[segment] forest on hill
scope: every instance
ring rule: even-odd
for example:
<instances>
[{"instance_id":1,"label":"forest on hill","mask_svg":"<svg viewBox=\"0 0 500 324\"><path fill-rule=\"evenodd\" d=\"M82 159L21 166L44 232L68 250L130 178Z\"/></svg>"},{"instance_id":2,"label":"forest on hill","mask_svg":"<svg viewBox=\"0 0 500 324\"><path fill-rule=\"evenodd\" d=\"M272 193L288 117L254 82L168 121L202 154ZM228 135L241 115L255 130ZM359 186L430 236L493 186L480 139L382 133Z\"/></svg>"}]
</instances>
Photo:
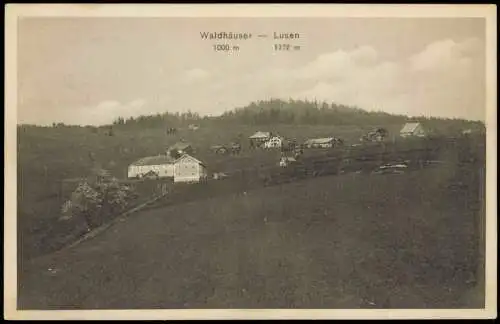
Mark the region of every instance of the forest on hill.
<instances>
[{"instance_id":1,"label":"forest on hill","mask_svg":"<svg viewBox=\"0 0 500 324\"><path fill-rule=\"evenodd\" d=\"M204 116L190 111L183 113L167 113L152 115L126 118L120 117L114 121L114 125L139 125L151 127L168 125L179 126L189 123L223 123L250 125L297 124L304 125L364 125L398 123L404 122L408 117L401 115L393 115L382 112L369 112L359 108L332 103L303 100L294 100L270 99L250 103L246 106L227 111L218 116Z\"/></svg>"},{"instance_id":2,"label":"forest on hill","mask_svg":"<svg viewBox=\"0 0 500 324\"><path fill-rule=\"evenodd\" d=\"M482 122L459 119L428 117L411 117L386 113L381 111L367 111L357 107L353 107L340 104L305 100L281 99L270 99L250 103L243 107L238 107L217 116L203 116L195 112L169 112L125 118L119 117L110 125L104 125L99 127L112 127L136 129L147 128L182 127L194 123L200 125L222 125L226 124L237 125L273 125L277 124L292 125L354 125L363 126L403 124L409 121L416 121L425 123L428 128L440 132L455 131L466 128L478 131L484 131L485 126ZM68 126L61 123L53 123L53 127Z\"/></svg>"},{"instance_id":3,"label":"forest on hill","mask_svg":"<svg viewBox=\"0 0 500 324\"><path fill-rule=\"evenodd\" d=\"M243 107L239 107L217 116L210 117L191 112L183 113L168 113L124 119L120 117L113 124L118 125L132 125L152 127L161 127L167 125L177 127L191 123L206 124L218 124L267 125L279 124L292 125L357 125L362 126L381 125L402 124L410 120L426 123L429 128L451 128L455 129L472 128L480 131L484 126L481 122L458 119L454 119L427 117L416 117L410 118L404 115L397 115L379 111L367 111L357 107L353 107L340 104L305 100L294 100L270 99L250 103Z\"/></svg>"}]
</instances>

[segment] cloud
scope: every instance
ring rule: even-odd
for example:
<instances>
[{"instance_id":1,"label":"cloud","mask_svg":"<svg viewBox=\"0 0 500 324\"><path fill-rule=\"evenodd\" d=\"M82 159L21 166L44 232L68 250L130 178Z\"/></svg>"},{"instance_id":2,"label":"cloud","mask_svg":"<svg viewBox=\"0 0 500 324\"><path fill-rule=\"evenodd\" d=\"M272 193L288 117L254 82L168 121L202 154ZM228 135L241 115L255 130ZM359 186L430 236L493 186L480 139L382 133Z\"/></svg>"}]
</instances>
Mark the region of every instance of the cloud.
<instances>
[{"instance_id":1,"label":"cloud","mask_svg":"<svg viewBox=\"0 0 500 324\"><path fill-rule=\"evenodd\" d=\"M369 110L382 110L392 113L401 114L484 119L484 67L482 63L485 45L477 39L467 39L460 41L449 39L443 39L428 45L412 55L394 60L386 60L377 49L371 46L362 46L349 50L339 50L322 54L298 66L286 67L275 65L263 66L243 74L227 75L223 78L213 76L211 84L195 87L197 98L188 98L189 102L179 100L179 104L188 105L193 111L212 112L246 105L251 101L261 100L273 97L301 99L308 98L356 106ZM208 77L204 70L195 69L185 72L190 81L200 80Z\"/></svg>"},{"instance_id":2,"label":"cloud","mask_svg":"<svg viewBox=\"0 0 500 324\"><path fill-rule=\"evenodd\" d=\"M382 110L394 113L403 114L484 119L484 69L481 62L484 46L478 39L468 39L458 42L447 39L430 44L414 55L397 61L383 61L374 48L366 46L350 51L341 50L320 55L314 60L292 71L291 75L305 87L292 97L312 98L357 106L369 110ZM314 80L313 84L306 82Z\"/></svg>"},{"instance_id":3,"label":"cloud","mask_svg":"<svg viewBox=\"0 0 500 324\"><path fill-rule=\"evenodd\" d=\"M210 77L210 73L204 69L196 68L195 68L185 71L182 77L182 80L186 83L198 82L199 81L204 80Z\"/></svg>"},{"instance_id":4,"label":"cloud","mask_svg":"<svg viewBox=\"0 0 500 324\"><path fill-rule=\"evenodd\" d=\"M158 112L158 109L148 109L148 103L145 99L139 98L127 103L121 103L115 100L108 100L100 102L94 106L88 106L79 108L76 113L77 117L77 123L87 125L98 125L111 123L119 117L127 118L132 117L136 117L142 115L154 114ZM71 119L74 120L74 114Z\"/></svg>"},{"instance_id":5,"label":"cloud","mask_svg":"<svg viewBox=\"0 0 500 324\"><path fill-rule=\"evenodd\" d=\"M461 70L470 68L474 59L480 54L481 42L476 39L469 39L458 43L450 39L447 39L442 41L431 43L422 52L418 53L410 58L411 69L416 72L429 71L433 71L438 72L447 71L451 72L453 68Z\"/></svg>"},{"instance_id":6,"label":"cloud","mask_svg":"<svg viewBox=\"0 0 500 324\"><path fill-rule=\"evenodd\" d=\"M366 68L372 66L378 62L378 54L376 50L369 46L363 46L350 51L339 50L334 52L319 55L315 60L307 64L303 67L296 69L293 74L296 78L315 79L321 79L342 80L356 72L360 69Z\"/></svg>"},{"instance_id":7,"label":"cloud","mask_svg":"<svg viewBox=\"0 0 500 324\"><path fill-rule=\"evenodd\" d=\"M107 100L109 101L103 101L98 104L97 103L96 110L104 110L113 109L120 106L120 103L117 101L111 100Z\"/></svg>"}]
</instances>

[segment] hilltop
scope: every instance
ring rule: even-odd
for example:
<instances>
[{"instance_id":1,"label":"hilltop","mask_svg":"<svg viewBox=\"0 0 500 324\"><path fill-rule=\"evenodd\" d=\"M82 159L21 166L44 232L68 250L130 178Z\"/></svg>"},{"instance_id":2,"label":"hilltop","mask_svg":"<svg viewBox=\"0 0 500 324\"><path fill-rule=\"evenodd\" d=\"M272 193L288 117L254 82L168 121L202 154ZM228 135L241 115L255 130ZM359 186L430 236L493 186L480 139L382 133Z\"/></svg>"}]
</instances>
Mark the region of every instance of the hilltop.
<instances>
[{"instance_id":1,"label":"hilltop","mask_svg":"<svg viewBox=\"0 0 500 324\"><path fill-rule=\"evenodd\" d=\"M340 104L305 100L281 99L271 99L252 102L245 106L232 109L217 116L203 116L195 112L169 112L125 118L117 117L113 124L100 126L102 128L115 127L133 129L141 128L184 127L191 123L195 123L207 126L212 125L244 125L251 126L278 125L320 125L343 126L351 125L362 126L369 126L376 125L383 126L401 124L411 120L425 123L428 129L436 133L441 134L460 131L465 128L484 131L484 125L481 121L469 121L471 120L430 117L411 117L403 115L390 114L382 111L367 111L361 108ZM55 123L51 126L68 126L61 123Z\"/></svg>"}]
</instances>

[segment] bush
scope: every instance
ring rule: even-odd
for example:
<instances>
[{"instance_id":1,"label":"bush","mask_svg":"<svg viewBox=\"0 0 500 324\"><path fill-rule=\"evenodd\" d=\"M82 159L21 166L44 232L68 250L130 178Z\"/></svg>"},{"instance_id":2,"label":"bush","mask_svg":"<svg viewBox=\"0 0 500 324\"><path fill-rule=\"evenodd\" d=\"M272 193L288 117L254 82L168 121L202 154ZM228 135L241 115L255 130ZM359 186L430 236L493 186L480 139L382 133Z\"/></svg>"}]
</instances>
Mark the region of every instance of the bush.
<instances>
[{"instance_id":1,"label":"bush","mask_svg":"<svg viewBox=\"0 0 500 324\"><path fill-rule=\"evenodd\" d=\"M136 198L136 193L129 186L121 184L114 178L110 181L98 181L91 185L87 181L81 182L72 194L69 200L64 203L61 210L62 214L61 220L68 220L74 218L82 218L87 225L88 229L94 228L105 222L108 218L113 216L117 213L122 211L128 206L130 201Z\"/></svg>"}]
</instances>

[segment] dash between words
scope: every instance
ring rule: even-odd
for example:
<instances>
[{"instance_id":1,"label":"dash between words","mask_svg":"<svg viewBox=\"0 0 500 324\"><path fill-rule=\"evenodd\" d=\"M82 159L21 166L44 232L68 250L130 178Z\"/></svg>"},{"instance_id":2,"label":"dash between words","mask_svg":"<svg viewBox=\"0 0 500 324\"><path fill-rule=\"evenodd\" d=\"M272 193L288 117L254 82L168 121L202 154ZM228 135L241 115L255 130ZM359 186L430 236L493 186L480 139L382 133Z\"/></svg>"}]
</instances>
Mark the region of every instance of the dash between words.
<instances>
[{"instance_id":1,"label":"dash between words","mask_svg":"<svg viewBox=\"0 0 500 324\"><path fill-rule=\"evenodd\" d=\"M247 33L225 32L200 32L201 38L206 40L221 39L230 39L228 40L237 39L241 39L245 40L253 38L253 33ZM281 32L273 32L273 39L300 39L300 33L293 33L289 32L285 33Z\"/></svg>"}]
</instances>

